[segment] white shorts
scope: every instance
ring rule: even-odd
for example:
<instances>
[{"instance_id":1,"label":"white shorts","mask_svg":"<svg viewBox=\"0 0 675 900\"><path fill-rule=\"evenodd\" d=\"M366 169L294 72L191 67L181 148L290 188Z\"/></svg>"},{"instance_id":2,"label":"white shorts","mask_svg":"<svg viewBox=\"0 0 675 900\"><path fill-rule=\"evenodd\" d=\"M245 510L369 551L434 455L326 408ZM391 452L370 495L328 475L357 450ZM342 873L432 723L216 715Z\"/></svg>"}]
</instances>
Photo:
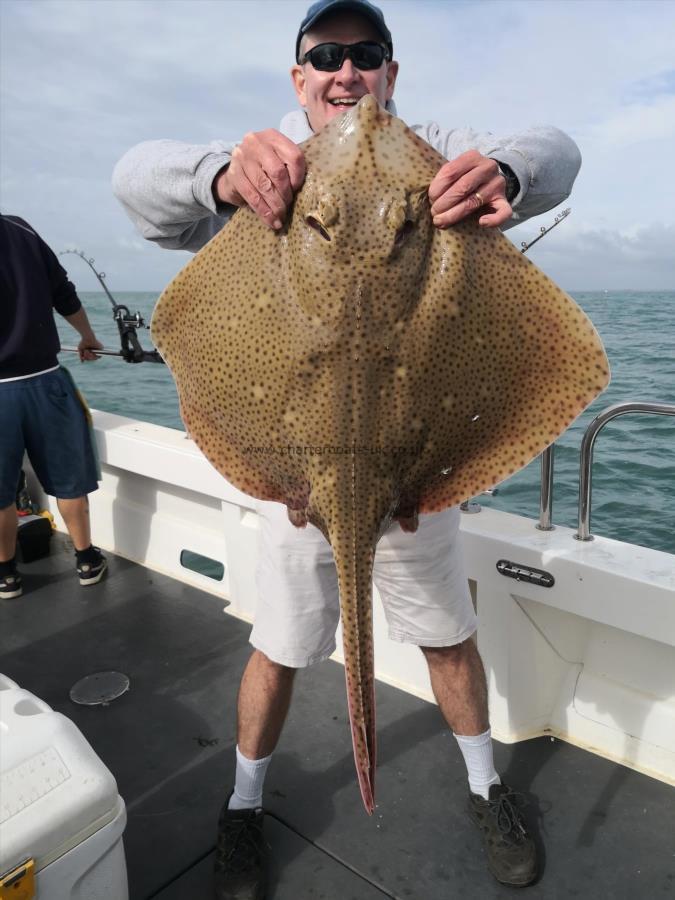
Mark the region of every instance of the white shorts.
<instances>
[{"instance_id":1,"label":"white shorts","mask_svg":"<svg viewBox=\"0 0 675 900\"><path fill-rule=\"evenodd\" d=\"M257 571L258 603L250 642L273 661L294 668L304 667L329 657L336 647L335 634L340 614L337 575L331 548L321 532L311 524L300 530L289 522L285 505L261 501L258 506L261 523ZM469 638L476 631L477 621L464 570L459 534L460 510L456 507L438 513L420 516L418 531L406 534L395 521L381 538L376 549L373 578L381 596L391 639L426 647L452 646Z\"/></svg>"}]
</instances>

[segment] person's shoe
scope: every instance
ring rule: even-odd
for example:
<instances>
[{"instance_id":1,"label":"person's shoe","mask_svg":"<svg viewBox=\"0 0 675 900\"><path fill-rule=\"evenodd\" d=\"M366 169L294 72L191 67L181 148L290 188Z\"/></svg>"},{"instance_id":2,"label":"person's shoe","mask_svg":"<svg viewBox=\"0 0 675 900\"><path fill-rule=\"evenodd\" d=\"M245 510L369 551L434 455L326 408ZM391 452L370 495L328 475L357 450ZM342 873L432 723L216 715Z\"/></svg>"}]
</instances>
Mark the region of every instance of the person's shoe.
<instances>
[{"instance_id":1,"label":"person's shoe","mask_svg":"<svg viewBox=\"0 0 675 900\"><path fill-rule=\"evenodd\" d=\"M77 571L79 578L80 585L86 586L98 583L104 575L107 569L107 560L98 547L91 547L93 552L87 562L77 562Z\"/></svg>"},{"instance_id":2,"label":"person's shoe","mask_svg":"<svg viewBox=\"0 0 675 900\"><path fill-rule=\"evenodd\" d=\"M514 886L525 886L533 882L537 876L536 848L528 832L519 807L524 801L523 795L515 792L507 785L497 784L490 787L489 800L485 800L482 796L469 792L468 811L470 817L482 832L486 847L488 868L499 882Z\"/></svg>"},{"instance_id":3,"label":"person's shoe","mask_svg":"<svg viewBox=\"0 0 675 900\"><path fill-rule=\"evenodd\" d=\"M232 791L220 812L216 845L214 879L216 900L264 900L265 892L267 863L265 850L266 844L263 833L264 810L260 808L253 809L233 810L227 808Z\"/></svg>"},{"instance_id":4,"label":"person's shoe","mask_svg":"<svg viewBox=\"0 0 675 900\"><path fill-rule=\"evenodd\" d=\"M14 599L22 596L22 580L20 575L15 568L10 574L0 576L0 598L5 599Z\"/></svg>"}]
</instances>

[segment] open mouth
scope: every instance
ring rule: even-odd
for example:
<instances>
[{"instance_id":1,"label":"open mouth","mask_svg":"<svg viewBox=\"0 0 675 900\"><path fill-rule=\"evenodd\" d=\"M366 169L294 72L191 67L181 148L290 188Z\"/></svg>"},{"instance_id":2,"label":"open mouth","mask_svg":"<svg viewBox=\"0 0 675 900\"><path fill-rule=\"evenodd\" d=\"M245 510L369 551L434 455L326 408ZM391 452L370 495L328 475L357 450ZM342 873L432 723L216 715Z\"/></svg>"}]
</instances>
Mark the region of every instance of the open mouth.
<instances>
[{"instance_id":1,"label":"open mouth","mask_svg":"<svg viewBox=\"0 0 675 900\"><path fill-rule=\"evenodd\" d=\"M338 107L347 107L354 106L358 103L361 98L347 97L340 97L336 98L330 98L328 102L332 105Z\"/></svg>"}]
</instances>

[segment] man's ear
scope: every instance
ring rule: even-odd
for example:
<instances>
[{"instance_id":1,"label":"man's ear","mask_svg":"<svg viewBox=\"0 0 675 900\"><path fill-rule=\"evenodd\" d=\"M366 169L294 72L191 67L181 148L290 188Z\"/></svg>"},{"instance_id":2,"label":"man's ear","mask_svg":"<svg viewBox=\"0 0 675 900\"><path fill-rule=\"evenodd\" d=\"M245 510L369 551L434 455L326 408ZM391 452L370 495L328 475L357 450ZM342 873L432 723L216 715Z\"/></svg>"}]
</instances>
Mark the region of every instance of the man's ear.
<instances>
[{"instance_id":1,"label":"man's ear","mask_svg":"<svg viewBox=\"0 0 675 900\"><path fill-rule=\"evenodd\" d=\"M388 63L386 81L387 85L386 94L386 100L392 99L399 66L398 62L394 60Z\"/></svg>"},{"instance_id":2,"label":"man's ear","mask_svg":"<svg viewBox=\"0 0 675 900\"><path fill-rule=\"evenodd\" d=\"M290 74L293 86L301 106L305 107L307 102L306 94L305 90L306 86L306 82L303 67L297 64L290 69Z\"/></svg>"}]
</instances>

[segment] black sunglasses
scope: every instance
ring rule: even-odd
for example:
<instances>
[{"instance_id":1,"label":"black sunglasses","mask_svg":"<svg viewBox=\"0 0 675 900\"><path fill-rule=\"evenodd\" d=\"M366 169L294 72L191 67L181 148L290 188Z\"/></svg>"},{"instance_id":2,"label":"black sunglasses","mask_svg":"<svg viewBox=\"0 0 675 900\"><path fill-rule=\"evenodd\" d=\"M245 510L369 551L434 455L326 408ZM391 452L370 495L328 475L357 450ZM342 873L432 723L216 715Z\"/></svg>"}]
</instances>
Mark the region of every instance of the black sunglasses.
<instances>
[{"instance_id":1,"label":"black sunglasses","mask_svg":"<svg viewBox=\"0 0 675 900\"><path fill-rule=\"evenodd\" d=\"M355 67L361 70L373 70L379 68L385 60L390 58L388 50L380 44L370 41L363 41L347 45L333 42L319 44L308 51L300 61L301 65L310 62L315 69L321 71L340 71L347 54Z\"/></svg>"}]
</instances>

